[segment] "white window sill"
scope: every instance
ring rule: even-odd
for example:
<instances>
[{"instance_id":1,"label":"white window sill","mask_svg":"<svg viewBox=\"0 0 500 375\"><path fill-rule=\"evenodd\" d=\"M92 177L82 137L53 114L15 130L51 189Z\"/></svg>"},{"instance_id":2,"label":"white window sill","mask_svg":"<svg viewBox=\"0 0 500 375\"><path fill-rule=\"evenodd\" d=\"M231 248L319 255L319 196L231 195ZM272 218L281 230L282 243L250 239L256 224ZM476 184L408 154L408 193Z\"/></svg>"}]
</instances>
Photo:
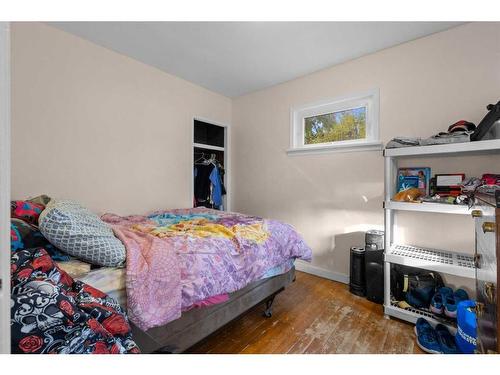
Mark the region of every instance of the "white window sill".
<instances>
[{"instance_id":1,"label":"white window sill","mask_svg":"<svg viewBox=\"0 0 500 375\"><path fill-rule=\"evenodd\" d=\"M348 152L378 151L381 151L383 148L383 143L379 141L372 141L368 142L364 142L355 144L333 145L329 145L308 147L292 148L287 150L286 153L290 156L294 155L313 154Z\"/></svg>"}]
</instances>

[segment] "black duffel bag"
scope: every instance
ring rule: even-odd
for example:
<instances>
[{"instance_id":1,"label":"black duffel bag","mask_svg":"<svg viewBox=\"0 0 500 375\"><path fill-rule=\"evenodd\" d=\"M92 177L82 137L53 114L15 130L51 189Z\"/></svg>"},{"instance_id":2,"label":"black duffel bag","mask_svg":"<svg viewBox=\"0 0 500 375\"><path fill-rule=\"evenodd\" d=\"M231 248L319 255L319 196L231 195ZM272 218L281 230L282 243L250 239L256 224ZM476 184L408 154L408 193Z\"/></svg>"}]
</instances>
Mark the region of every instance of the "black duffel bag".
<instances>
[{"instance_id":1,"label":"black duffel bag","mask_svg":"<svg viewBox=\"0 0 500 375\"><path fill-rule=\"evenodd\" d=\"M438 289L444 286L443 280L439 273L435 272L397 265L392 265L391 274L391 291L394 298L398 301L405 301L410 305L416 308L428 308L432 298Z\"/></svg>"}]
</instances>

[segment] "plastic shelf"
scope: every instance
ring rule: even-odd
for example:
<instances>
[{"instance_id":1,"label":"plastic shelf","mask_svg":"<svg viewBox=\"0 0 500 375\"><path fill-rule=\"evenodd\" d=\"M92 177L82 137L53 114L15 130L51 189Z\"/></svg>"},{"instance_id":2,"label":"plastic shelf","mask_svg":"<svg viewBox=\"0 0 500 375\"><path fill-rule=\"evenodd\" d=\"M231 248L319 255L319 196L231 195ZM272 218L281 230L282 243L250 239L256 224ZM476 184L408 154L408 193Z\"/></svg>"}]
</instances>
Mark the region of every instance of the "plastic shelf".
<instances>
[{"instance_id":1,"label":"plastic shelf","mask_svg":"<svg viewBox=\"0 0 500 375\"><path fill-rule=\"evenodd\" d=\"M466 205L461 205L438 203L425 202L419 203L413 203L392 201L384 202L384 208L404 211L423 212L451 214L470 215L472 210Z\"/></svg>"},{"instance_id":2,"label":"plastic shelf","mask_svg":"<svg viewBox=\"0 0 500 375\"><path fill-rule=\"evenodd\" d=\"M470 278L475 278L475 269L474 258L470 255L442 250L432 249L408 245L393 244L389 250L385 254L385 261L396 264L420 268L452 275Z\"/></svg>"},{"instance_id":3,"label":"plastic shelf","mask_svg":"<svg viewBox=\"0 0 500 375\"><path fill-rule=\"evenodd\" d=\"M481 141L457 143L437 145L418 146L387 149L384 150L384 156L389 157L401 157L444 156L446 155L455 156L459 154L485 155L489 154L500 153L500 139L495 139L493 140L485 140Z\"/></svg>"},{"instance_id":4,"label":"plastic shelf","mask_svg":"<svg viewBox=\"0 0 500 375\"><path fill-rule=\"evenodd\" d=\"M494 215L494 207L477 205L472 209L466 205L450 204L426 202L419 203L415 203L391 201L388 201L384 203L384 208L393 210L417 212L435 213L446 214L471 215L473 209L478 209L483 211L483 215Z\"/></svg>"},{"instance_id":5,"label":"plastic shelf","mask_svg":"<svg viewBox=\"0 0 500 375\"><path fill-rule=\"evenodd\" d=\"M438 324L442 324L448 327L452 334L456 334L456 321L449 319L440 317L435 315L428 310L418 309L412 307L406 308L401 308L393 301L390 306L384 306L384 313L389 316L391 316L415 324L418 318L425 318L430 324L434 326Z\"/></svg>"}]
</instances>

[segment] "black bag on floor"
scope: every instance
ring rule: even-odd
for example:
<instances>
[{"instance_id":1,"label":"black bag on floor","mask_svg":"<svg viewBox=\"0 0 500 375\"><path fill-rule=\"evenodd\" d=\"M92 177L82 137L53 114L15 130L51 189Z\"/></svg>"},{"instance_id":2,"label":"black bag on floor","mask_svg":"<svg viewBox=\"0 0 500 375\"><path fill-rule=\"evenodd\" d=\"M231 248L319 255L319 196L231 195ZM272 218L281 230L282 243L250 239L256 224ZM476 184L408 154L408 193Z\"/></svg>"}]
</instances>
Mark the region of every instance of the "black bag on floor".
<instances>
[{"instance_id":1,"label":"black bag on floor","mask_svg":"<svg viewBox=\"0 0 500 375\"><path fill-rule=\"evenodd\" d=\"M428 308L432 298L438 289L444 286L442 278L439 273L414 268L397 265L393 265L391 272L391 291L394 298L398 301L405 301L412 306L416 308Z\"/></svg>"}]
</instances>

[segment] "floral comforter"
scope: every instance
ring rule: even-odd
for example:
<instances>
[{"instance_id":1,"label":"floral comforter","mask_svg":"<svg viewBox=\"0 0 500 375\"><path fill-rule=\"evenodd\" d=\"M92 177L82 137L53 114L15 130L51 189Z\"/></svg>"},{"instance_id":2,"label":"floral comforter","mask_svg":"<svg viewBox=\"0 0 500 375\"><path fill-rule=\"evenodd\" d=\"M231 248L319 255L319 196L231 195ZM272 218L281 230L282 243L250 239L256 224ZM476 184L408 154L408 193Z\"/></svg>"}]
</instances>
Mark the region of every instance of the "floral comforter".
<instances>
[{"instance_id":1,"label":"floral comforter","mask_svg":"<svg viewBox=\"0 0 500 375\"><path fill-rule=\"evenodd\" d=\"M138 353L139 349L132 339L131 330L127 319L117 302L103 293L82 282L73 280L67 273L59 269L46 250L41 248L24 249L13 252L11 256L11 349L12 353L52 353L63 354Z\"/></svg>"},{"instance_id":2,"label":"floral comforter","mask_svg":"<svg viewBox=\"0 0 500 375\"><path fill-rule=\"evenodd\" d=\"M148 216L134 216L122 217L111 214L104 215L102 219L112 225L116 235L122 240L127 250L127 264L126 281L128 316L140 328L144 330L165 324L180 317L182 311L199 302L211 297L233 292L243 288L250 283L259 279L270 269L296 258L311 260L311 250L296 231L290 225L274 220L201 208L157 212Z\"/></svg>"}]
</instances>

